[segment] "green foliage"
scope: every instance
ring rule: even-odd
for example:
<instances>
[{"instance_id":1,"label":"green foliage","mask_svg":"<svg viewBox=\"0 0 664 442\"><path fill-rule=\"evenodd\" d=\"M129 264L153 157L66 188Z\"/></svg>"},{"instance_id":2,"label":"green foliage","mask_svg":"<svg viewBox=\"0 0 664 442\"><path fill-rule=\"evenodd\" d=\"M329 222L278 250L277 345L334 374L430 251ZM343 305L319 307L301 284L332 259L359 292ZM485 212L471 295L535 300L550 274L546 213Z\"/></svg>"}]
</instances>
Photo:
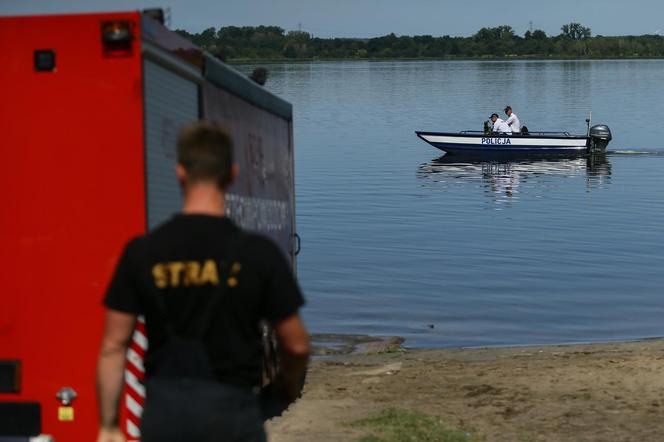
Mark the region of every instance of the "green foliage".
<instances>
[{"instance_id":1,"label":"green foliage","mask_svg":"<svg viewBox=\"0 0 664 442\"><path fill-rule=\"evenodd\" d=\"M609 58L632 57L664 57L664 37L653 35L613 37L593 36L590 29L574 22L562 26L560 35L548 37L543 30L527 31L523 37L517 35L511 26L502 26L483 28L470 37L434 37L430 35L408 36L387 35L368 39L340 38L317 38L304 31L290 31L286 33L284 29L274 26L240 27L230 26L217 29L211 27L199 33L190 33L184 30L176 30L179 34L212 53L228 60L251 59L288 59L292 60L317 59L381 59L394 58L408 59L424 58L447 59L470 58L511 58L516 57L539 58Z\"/></svg>"},{"instance_id":2,"label":"green foliage","mask_svg":"<svg viewBox=\"0 0 664 442\"><path fill-rule=\"evenodd\" d=\"M473 37L476 41L483 41L490 42L498 40L508 40L513 39L515 35L514 31L511 26L499 26L492 28L483 28L478 31Z\"/></svg>"},{"instance_id":3,"label":"green foliage","mask_svg":"<svg viewBox=\"0 0 664 442\"><path fill-rule=\"evenodd\" d=\"M586 39L591 37L591 32L590 28L582 26L580 23L572 22L561 27L562 34L561 35L566 38L573 40L579 40Z\"/></svg>"},{"instance_id":4,"label":"green foliage","mask_svg":"<svg viewBox=\"0 0 664 442\"><path fill-rule=\"evenodd\" d=\"M530 30L524 34L524 38L527 40L545 40L548 38L545 32L541 30L535 30L531 32Z\"/></svg>"},{"instance_id":5,"label":"green foliage","mask_svg":"<svg viewBox=\"0 0 664 442\"><path fill-rule=\"evenodd\" d=\"M395 408L388 408L376 416L351 422L348 426L367 429L370 433L360 439L360 442L409 442L413 441L424 442L470 442L474 440L466 431L445 425L437 419L422 413Z\"/></svg>"}]
</instances>

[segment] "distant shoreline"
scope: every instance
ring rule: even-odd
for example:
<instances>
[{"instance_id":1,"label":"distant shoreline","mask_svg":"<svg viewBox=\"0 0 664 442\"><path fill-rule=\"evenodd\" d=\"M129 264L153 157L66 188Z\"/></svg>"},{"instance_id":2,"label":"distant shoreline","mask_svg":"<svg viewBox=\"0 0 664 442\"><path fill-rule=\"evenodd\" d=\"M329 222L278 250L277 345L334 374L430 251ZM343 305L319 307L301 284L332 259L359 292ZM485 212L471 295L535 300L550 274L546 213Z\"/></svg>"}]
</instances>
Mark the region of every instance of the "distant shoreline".
<instances>
[{"instance_id":1,"label":"distant shoreline","mask_svg":"<svg viewBox=\"0 0 664 442\"><path fill-rule=\"evenodd\" d=\"M555 59L570 60L587 59L639 59L664 58L664 36L653 34L634 36L613 36L593 35L591 29L574 22L562 26L559 35L548 35L542 30L529 30L519 36L512 27L505 25L481 29L470 36L397 35L393 33L383 36L368 38L320 38L302 30L288 32L277 26L228 26L217 29L212 27L195 34L178 28L176 32L212 54L230 62L253 61L301 61L376 60L484 60Z\"/></svg>"},{"instance_id":2,"label":"distant shoreline","mask_svg":"<svg viewBox=\"0 0 664 442\"><path fill-rule=\"evenodd\" d=\"M398 58L394 57L386 58L314 58L300 59L278 58L238 58L225 60L225 63L232 64L243 64L266 63L275 64L279 63L298 64L316 62L379 62L404 61L408 62L425 61L613 61L636 60L664 60L664 57L656 56L647 57L641 56L607 57L558 57L532 56L515 56L513 57L465 57L453 58L419 57L408 57Z\"/></svg>"}]
</instances>

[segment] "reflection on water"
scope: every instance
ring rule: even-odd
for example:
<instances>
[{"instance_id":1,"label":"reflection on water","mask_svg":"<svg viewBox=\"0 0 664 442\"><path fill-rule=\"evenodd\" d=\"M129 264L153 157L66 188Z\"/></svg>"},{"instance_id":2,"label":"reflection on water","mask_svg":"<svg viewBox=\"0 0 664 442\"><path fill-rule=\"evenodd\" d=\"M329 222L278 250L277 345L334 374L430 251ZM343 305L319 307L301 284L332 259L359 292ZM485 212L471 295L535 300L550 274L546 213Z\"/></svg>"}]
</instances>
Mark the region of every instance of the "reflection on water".
<instances>
[{"instance_id":1,"label":"reflection on water","mask_svg":"<svg viewBox=\"0 0 664 442\"><path fill-rule=\"evenodd\" d=\"M551 185L550 178L555 177L561 178L585 175L587 190L605 187L610 183L611 171L611 163L606 155L594 155L586 157L564 158L502 158L486 159L453 155L444 155L418 167L418 177L434 185L451 183L481 181L483 192L496 203L510 203L518 197L520 187L528 185L531 191L544 190Z\"/></svg>"}]
</instances>

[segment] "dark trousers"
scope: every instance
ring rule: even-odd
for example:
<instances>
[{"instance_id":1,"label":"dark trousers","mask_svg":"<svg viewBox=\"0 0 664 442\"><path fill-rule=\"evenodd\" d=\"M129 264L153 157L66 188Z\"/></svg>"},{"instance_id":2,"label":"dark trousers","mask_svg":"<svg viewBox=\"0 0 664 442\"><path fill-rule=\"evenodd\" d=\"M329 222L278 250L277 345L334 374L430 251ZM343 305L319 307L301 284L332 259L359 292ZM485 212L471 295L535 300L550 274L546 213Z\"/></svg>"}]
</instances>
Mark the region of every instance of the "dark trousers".
<instances>
[{"instance_id":1,"label":"dark trousers","mask_svg":"<svg viewBox=\"0 0 664 442\"><path fill-rule=\"evenodd\" d=\"M146 400L141 425L141 442L266 442L266 437L260 413L258 396L248 388L232 386L215 382L152 378L147 383Z\"/></svg>"}]
</instances>

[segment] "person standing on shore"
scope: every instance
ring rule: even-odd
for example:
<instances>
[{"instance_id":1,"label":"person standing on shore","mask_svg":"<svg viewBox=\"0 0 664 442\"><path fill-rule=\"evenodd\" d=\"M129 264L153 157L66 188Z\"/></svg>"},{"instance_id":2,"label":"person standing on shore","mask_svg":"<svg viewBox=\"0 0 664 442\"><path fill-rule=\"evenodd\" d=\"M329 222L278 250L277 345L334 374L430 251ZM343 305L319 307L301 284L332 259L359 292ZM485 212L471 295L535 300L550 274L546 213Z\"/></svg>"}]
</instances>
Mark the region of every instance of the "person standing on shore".
<instances>
[{"instance_id":1,"label":"person standing on shore","mask_svg":"<svg viewBox=\"0 0 664 442\"><path fill-rule=\"evenodd\" d=\"M183 211L149 233L129 241L118 264L104 301L107 313L97 372L100 427L97 442L122 442L124 438L118 424L118 407L123 386L125 355L138 315L145 315L149 346L146 358L146 400L141 423L142 442L199 441L266 441L258 393L262 372L261 321L267 320L274 329L279 346L280 374L271 385L271 400L287 405L299 396L309 356L309 338L299 314L304 301L287 261L275 244L265 237L244 232L225 217L224 197L226 188L237 174L237 167L232 163L232 140L220 126L200 121L185 128L178 138L176 174L184 195Z\"/></svg>"},{"instance_id":2,"label":"person standing on shore","mask_svg":"<svg viewBox=\"0 0 664 442\"><path fill-rule=\"evenodd\" d=\"M521 131L521 127L520 122L517 116L512 110L511 106L506 106L504 110L508 118L507 118L506 122L511 129L513 133L520 133Z\"/></svg>"}]
</instances>

